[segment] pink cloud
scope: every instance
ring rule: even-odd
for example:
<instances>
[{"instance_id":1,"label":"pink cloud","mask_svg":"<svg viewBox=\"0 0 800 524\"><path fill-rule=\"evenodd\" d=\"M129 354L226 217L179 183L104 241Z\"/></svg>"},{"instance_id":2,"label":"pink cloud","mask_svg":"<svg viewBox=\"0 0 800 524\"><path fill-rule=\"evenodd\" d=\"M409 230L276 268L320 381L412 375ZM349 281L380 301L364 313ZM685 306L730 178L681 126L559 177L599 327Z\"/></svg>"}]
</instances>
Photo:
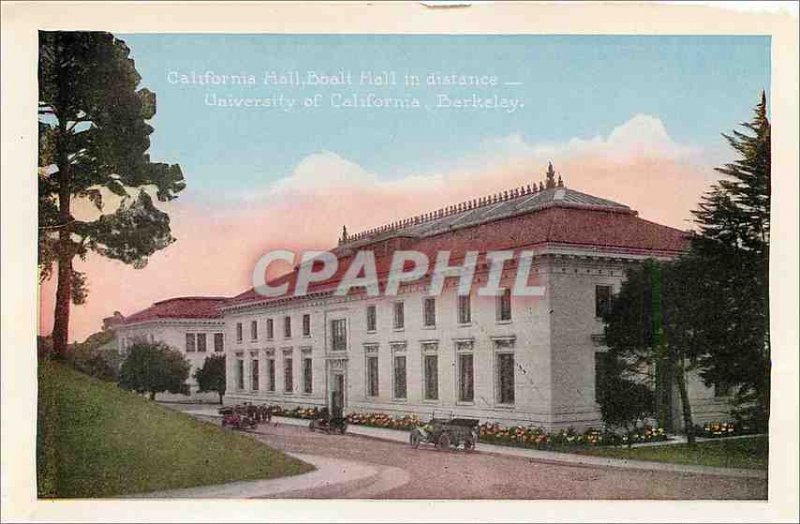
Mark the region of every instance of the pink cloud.
<instances>
[{"instance_id":1,"label":"pink cloud","mask_svg":"<svg viewBox=\"0 0 800 524\"><path fill-rule=\"evenodd\" d=\"M88 274L90 293L86 304L72 309L71 338L79 341L99 329L102 318L119 309L126 316L161 299L183 295L233 295L250 287L251 271L258 257L271 249L325 249L335 246L344 223L351 233L476 197L542 180L548 160L552 160L568 187L630 205L645 219L688 230L691 210L716 175L700 153L672 142L658 119L637 115L604 138L574 140L562 145L530 145L514 136L486 142L486 150L445 172L420 174L388 182L332 152L319 152L300 161L291 175L262 192L243 195L237 205L210 209L179 199L168 206L176 243L152 256L146 268L137 270L115 261L91 257L75 266ZM54 281L41 286L40 333L47 334L52 329Z\"/></svg>"}]
</instances>

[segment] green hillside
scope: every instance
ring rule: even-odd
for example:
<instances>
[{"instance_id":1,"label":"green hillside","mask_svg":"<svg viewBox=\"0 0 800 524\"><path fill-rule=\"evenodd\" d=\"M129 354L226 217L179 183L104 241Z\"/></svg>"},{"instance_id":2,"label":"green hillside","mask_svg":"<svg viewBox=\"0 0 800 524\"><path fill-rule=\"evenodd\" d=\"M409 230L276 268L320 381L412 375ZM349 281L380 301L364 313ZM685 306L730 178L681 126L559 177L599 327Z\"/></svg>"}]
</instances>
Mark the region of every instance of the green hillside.
<instances>
[{"instance_id":1,"label":"green hillside","mask_svg":"<svg viewBox=\"0 0 800 524\"><path fill-rule=\"evenodd\" d=\"M119 389L113 384L100 381L62 365L46 361L40 364L37 449L37 481L39 497L103 497L245 480L273 478L311 471L313 467L269 448L246 435L235 433L160 406L131 393Z\"/></svg>"}]
</instances>

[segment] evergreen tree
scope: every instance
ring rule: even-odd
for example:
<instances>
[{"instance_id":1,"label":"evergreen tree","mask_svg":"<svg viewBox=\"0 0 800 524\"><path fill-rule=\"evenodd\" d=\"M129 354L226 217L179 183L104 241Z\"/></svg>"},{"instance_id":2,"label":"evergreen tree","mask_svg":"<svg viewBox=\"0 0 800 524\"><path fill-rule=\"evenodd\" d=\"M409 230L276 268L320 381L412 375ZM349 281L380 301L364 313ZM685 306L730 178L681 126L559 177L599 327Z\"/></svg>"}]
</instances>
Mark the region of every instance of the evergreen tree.
<instances>
[{"instance_id":1,"label":"evergreen tree","mask_svg":"<svg viewBox=\"0 0 800 524\"><path fill-rule=\"evenodd\" d=\"M226 391L226 360L224 355L213 355L206 358L202 367L195 371L194 377L197 381L200 392L216 392L219 396L219 403L223 404L223 397Z\"/></svg>"},{"instance_id":2,"label":"evergreen tree","mask_svg":"<svg viewBox=\"0 0 800 524\"><path fill-rule=\"evenodd\" d=\"M761 102L756 106L754 120L742 124L746 132L735 131L730 135L723 135L740 158L717 169L724 177L706 193L694 214L700 232L692 241L692 256L699 260L704 270L698 282L705 289L698 293L693 308L698 316L706 316L706 321L695 323L698 334L708 346L708 351L702 362L706 384L738 386L737 403L752 406L749 419L761 430L766 429L770 401L769 274L770 196L771 160L770 140L771 134L765 95L762 91Z\"/></svg>"},{"instance_id":3,"label":"evergreen tree","mask_svg":"<svg viewBox=\"0 0 800 524\"><path fill-rule=\"evenodd\" d=\"M146 89L137 89L140 79L127 46L108 32L40 32L38 77L39 81L39 267L41 280L51 278L54 263L57 267L57 290L52 338L54 354L62 358L67 354L70 305L83 303L87 292L85 275L73 268L74 257L84 258L89 251L139 267L146 265L148 256L172 243L168 215L157 208L147 187L159 201L170 201L185 187L180 166L151 162L147 153L153 128L146 122L155 115L156 95ZM100 217L93 220L81 220L72 215L83 200L96 208ZM116 209L103 214L108 200L114 200Z\"/></svg>"}]
</instances>

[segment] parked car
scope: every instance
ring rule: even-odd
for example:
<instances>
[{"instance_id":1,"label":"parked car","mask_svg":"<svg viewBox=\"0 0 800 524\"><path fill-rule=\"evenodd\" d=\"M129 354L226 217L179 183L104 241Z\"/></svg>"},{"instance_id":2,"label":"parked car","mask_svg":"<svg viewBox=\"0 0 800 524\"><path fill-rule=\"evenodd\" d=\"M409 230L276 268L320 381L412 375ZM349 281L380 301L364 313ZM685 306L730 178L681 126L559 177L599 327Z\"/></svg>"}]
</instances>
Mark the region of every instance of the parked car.
<instances>
[{"instance_id":1,"label":"parked car","mask_svg":"<svg viewBox=\"0 0 800 524\"><path fill-rule=\"evenodd\" d=\"M411 447L415 449L422 443L427 443L435 445L437 449L442 450L456 449L460 447L465 450L470 451L475 449L478 438L479 420L463 418L442 419L432 418L428 423L415 428L410 432L409 440Z\"/></svg>"},{"instance_id":2,"label":"parked car","mask_svg":"<svg viewBox=\"0 0 800 524\"><path fill-rule=\"evenodd\" d=\"M318 418L312 420L309 424L309 429L312 431L320 430L328 434L337 432L340 434L345 434L347 427L347 421L345 417L339 416L335 416L331 417L327 409L323 407Z\"/></svg>"},{"instance_id":3,"label":"parked car","mask_svg":"<svg viewBox=\"0 0 800 524\"><path fill-rule=\"evenodd\" d=\"M229 406L221 408L218 410L222 417L222 427L231 427L239 430L248 429L252 429L256 427L258 422L256 418L250 414L251 410L246 406L239 405L235 406Z\"/></svg>"}]
</instances>

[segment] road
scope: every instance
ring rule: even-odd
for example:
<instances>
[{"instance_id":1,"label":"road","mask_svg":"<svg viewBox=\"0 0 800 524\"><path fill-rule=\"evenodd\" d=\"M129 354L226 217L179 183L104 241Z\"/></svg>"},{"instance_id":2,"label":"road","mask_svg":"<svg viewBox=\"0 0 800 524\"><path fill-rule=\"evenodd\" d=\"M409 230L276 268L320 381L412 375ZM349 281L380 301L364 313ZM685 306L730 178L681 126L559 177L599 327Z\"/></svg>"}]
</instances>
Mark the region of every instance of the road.
<instances>
[{"instance_id":1,"label":"road","mask_svg":"<svg viewBox=\"0 0 800 524\"><path fill-rule=\"evenodd\" d=\"M289 452L321 456L368 464L382 471L379 476L370 480L368 484L341 485L280 495L280 498L367 498L390 499L707 499L748 499L765 500L767 496L767 480L736 478L679 473L557 464L483 452L441 451L423 446L414 451L407 445L354 435L329 435L314 433L303 427L280 424L260 424L254 436L274 448Z\"/></svg>"}]
</instances>

